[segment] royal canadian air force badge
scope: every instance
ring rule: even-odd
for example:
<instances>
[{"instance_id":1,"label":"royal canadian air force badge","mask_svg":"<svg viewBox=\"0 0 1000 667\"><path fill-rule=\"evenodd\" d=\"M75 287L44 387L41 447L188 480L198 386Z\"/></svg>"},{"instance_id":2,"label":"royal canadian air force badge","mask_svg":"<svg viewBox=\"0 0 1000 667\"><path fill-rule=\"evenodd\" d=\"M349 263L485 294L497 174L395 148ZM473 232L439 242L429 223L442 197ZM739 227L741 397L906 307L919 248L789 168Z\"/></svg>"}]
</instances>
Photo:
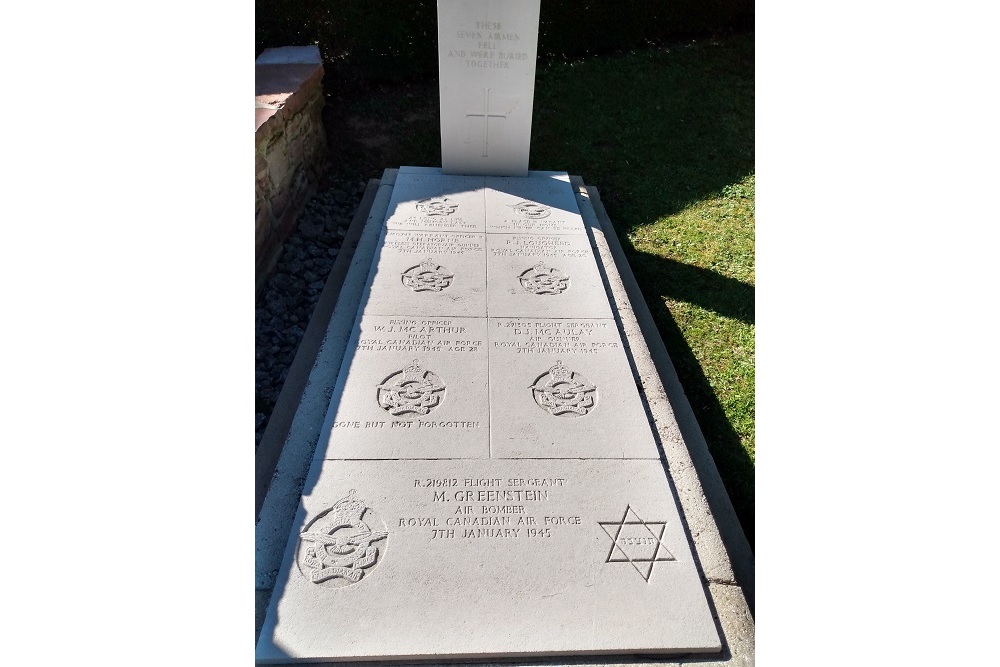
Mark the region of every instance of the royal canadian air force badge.
<instances>
[{"instance_id":1,"label":"royal canadian air force badge","mask_svg":"<svg viewBox=\"0 0 1000 667\"><path fill-rule=\"evenodd\" d=\"M551 208L539 203L528 201L522 201L512 206L515 212L521 216L532 219L539 219L547 217L551 214Z\"/></svg>"},{"instance_id":2,"label":"royal canadian air force badge","mask_svg":"<svg viewBox=\"0 0 1000 667\"><path fill-rule=\"evenodd\" d=\"M356 496L356 491L352 489L349 494L317 517L300 533L299 564L300 571L312 582L330 587L339 587L356 583L378 562L380 555L384 555L388 534L383 521ZM372 526L383 529L373 531Z\"/></svg>"},{"instance_id":3,"label":"royal canadian air force badge","mask_svg":"<svg viewBox=\"0 0 1000 667\"><path fill-rule=\"evenodd\" d=\"M564 292L570 286L570 277L561 270L545 266L544 262L540 262L520 275L519 280L523 288L528 292L539 295L555 295Z\"/></svg>"},{"instance_id":4,"label":"royal canadian air force badge","mask_svg":"<svg viewBox=\"0 0 1000 667\"><path fill-rule=\"evenodd\" d=\"M450 286L454 277L444 266L437 263L432 259L428 258L416 266L410 268L402 274L402 283L416 292L430 291L439 292Z\"/></svg>"},{"instance_id":5,"label":"royal canadian air force badge","mask_svg":"<svg viewBox=\"0 0 1000 667\"><path fill-rule=\"evenodd\" d=\"M426 415L440 405L444 397L446 386L436 374L423 368L418 360L414 360L410 365L388 377L383 383L377 386L378 405L395 417L408 418Z\"/></svg>"},{"instance_id":6,"label":"royal canadian air force badge","mask_svg":"<svg viewBox=\"0 0 1000 667\"><path fill-rule=\"evenodd\" d=\"M428 216L447 216L452 214L458 209L458 204L448 198L440 196L421 199L415 205L416 210L421 213Z\"/></svg>"},{"instance_id":7,"label":"royal canadian air force badge","mask_svg":"<svg viewBox=\"0 0 1000 667\"><path fill-rule=\"evenodd\" d=\"M537 404L553 416L585 416L596 406L598 396L597 387L589 382L581 375L565 367L560 360L530 386Z\"/></svg>"}]
</instances>

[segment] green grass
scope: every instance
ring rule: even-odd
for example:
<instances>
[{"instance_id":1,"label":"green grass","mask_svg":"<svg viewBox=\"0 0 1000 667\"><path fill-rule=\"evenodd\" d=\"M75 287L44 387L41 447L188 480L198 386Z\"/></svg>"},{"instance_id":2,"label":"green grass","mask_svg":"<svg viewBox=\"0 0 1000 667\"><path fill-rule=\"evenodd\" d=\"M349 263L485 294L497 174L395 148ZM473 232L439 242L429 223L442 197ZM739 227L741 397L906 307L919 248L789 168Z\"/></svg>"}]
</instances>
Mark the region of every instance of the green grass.
<instances>
[{"instance_id":1,"label":"green grass","mask_svg":"<svg viewBox=\"0 0 1000 667\"><path fill-rule=\"evenodd\" d=\"M750 543L754 536L754 44L752 34L567 62L553 62L537 69L530 168L565 171L582 176L586 183L597 187L673 361ZM346 172L377 178L384 168L402 165L440 165L437 81L339 98L333 90L325 116L335 165Z\"/></svg>"},{"instance_id":2,"label":"green grass","mask_svg":"<svg viewBox=\"0 0 1000 667\"><path fill-rule=\"evenodd\" d=\"M546 66L537 73L531 168L570 171L598 188L663 338L751 545L754 538L754 45L752 34Z\"/></svg>"}]
</instances>

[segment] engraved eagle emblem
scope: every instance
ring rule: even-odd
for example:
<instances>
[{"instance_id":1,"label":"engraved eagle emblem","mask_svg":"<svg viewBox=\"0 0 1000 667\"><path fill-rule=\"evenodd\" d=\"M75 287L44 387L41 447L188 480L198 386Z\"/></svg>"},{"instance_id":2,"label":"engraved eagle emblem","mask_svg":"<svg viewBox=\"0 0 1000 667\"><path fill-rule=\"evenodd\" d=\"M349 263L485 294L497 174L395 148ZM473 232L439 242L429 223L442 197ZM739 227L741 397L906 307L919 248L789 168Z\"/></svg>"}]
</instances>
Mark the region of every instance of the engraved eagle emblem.
<instances>
[{"instance_id":1,"label":"engraved eagle emblem","mask_svg":"<svg viewBox=\"0 0 1000 667\"><path fill-rule=\"evenodd\" d=\"M585 416L597 405L597 387L586 380L583 376L568 369L560 360L530 386L537 404L553 416Z\"/></svg>"},{"instance_id":2,"label":"engraved eagle emblem","mask_svg":"<svg viewBox=\"0 0 1000 667\"><path fill-rule=\"evenodd\" d=\"M445 216L453 214L458 209L458 204L447 198L442 196L421 199L414 205L418 211L428 216Z\"/></svg>"},{"instance_id":3,"label":"engraved eagle emblem","mask_svg":"<svg viewBox=\"0 0 1000 667\"><path fill-rule=\"evenodd\" d=\"M547 217L551 214L551 208L539 203L528 201L522 201L512 206L518 215L533 219L539 219Z\"/></svg>"},{"instance_id":4,"label":"engraved eagle emblem","mask_svg":"<svg viewBox=\"0 0 1000 667\"><path fill-rule=\"evenodd\" d=\"M570 285L570 277L561 270L545 266L543 262L539 263L520 274L519 280L523 288L528 292L540 295L556 295L565 291Z\"/></svg>"},{"instance_id":5,"label":"engraved eagle emblem","mask_svg":"<svg viewBox=\"0 0 1000 667\"><path fill-rule=\"evenodd\" d=\"M365 570L375 564L379 555L379 548L372 544L387 539L388 531L373 531L363 518L370 509L356 497L356 491L352 489L347 496L336 503L307 527L300 535L301 542L309 544L305 548L301 560L305 573L314 584L340 578L356 584L365 574Z\"/></svg>"},{"instance_id":6,"label":"engraved eagle emblem","mask_svg":"<svg viewBox=\"0 0 1000 667\"><path fill-rule=\"evenodd\" d=\"M446 386L437 375L421 366L418 360L414 360L411 364L390 376L381 384L377 386L377 397L379 405L393 416L407 418L427 414L440 405Z\"/></svg>"},{"instance_id":7,"label":"engraved eagle emblem","mask_svg":"<svg viewBox=\"0 0 1000 667\"><path fill-rule=\"evenodd\" d=\"M450 286L454 277L443 265L438 264L429 257L416 266L411 267L401 275L402 283L416 292L430 291L439 292Z\"/></svg>"}]
</instances>

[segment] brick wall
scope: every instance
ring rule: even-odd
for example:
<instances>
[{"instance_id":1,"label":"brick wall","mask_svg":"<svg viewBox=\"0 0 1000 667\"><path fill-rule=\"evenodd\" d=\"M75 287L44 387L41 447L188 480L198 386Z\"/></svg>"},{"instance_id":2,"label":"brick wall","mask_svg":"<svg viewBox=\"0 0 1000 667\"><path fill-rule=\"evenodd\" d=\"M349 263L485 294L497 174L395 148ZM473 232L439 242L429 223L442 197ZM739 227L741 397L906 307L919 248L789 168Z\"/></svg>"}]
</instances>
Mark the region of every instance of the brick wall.
<instances>
[{"instance_id":1,"label":"brick wall","mask_svg":"<svg viewBox=\"0 0 1000 667\"><path fill-rule=\"evenodd\" d=\"M258 297L274 268L283 243L295 228L298 217L309 197L314 193L325 164L327 144L321 116L324 101L322 87L323 69L318 46L286 47L265 50L256 60L256 127L255 132L256 154L255 196L256 277L255 288Z\"/></svg>"}]
</instances>

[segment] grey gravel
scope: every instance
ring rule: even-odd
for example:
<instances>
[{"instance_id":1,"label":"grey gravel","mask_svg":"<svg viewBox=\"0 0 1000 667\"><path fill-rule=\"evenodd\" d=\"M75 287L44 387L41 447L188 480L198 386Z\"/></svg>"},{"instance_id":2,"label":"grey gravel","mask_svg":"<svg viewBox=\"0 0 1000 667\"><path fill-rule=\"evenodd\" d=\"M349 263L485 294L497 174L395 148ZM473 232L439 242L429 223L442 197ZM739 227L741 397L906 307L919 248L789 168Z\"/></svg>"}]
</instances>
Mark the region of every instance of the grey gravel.
<instances>
[{"instance_id":1,"label":"grey gravel","mask_svg":"<svg viewBox=\"0 0 1000 667\"><path fill-rule=\"evenodd\" d=\"M256 445L259 445L297 349L367 184L363 179L354 185L338 181L330 184L308 201L298 221L297 228L285 242L275 270L256 303Z\"/></svg>"}]
</instances>

